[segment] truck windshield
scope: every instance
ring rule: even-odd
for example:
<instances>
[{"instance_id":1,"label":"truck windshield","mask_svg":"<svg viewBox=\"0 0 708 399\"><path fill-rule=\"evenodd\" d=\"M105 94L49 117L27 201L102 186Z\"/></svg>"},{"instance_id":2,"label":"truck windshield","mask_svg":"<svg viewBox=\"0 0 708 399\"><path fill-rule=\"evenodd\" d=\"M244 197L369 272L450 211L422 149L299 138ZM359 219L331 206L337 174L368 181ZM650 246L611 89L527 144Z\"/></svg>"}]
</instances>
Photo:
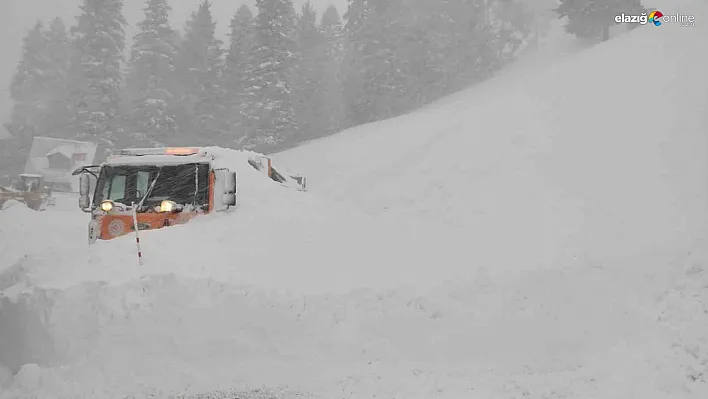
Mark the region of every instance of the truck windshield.
<instances>
[{"instance_id":1,"label":"truck windshield","mask_svg":"<svg viewBox=\"0 0 708 399\"><path fill-rule=\"evenodd\" d=\"M155 205L164 200L170 200L183 205L192 204L196 206L203 207L208 205L208 186L209 168L209 164L158 165L107 165L102 168L97 184L94 199L94 205L106 200L110 200L128 205L132 203L139 203L148 192L151 185L155 183L151 193L144 201L144 205Z\"/></svg>"}]
</instances>

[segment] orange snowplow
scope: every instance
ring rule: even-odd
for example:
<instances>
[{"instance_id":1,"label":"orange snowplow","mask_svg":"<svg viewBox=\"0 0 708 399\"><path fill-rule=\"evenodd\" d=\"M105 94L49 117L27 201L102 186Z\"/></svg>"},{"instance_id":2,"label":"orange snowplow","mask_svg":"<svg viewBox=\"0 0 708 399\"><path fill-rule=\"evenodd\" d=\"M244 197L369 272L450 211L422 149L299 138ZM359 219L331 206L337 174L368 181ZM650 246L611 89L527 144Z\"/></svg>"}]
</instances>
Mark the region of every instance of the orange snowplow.
<instances>
[{"instance_id":1,"label":"orange snowplow","mask_svg":"<svg viewBox=\"0 0 708 399\"><path fill-rule=\"evenodd\" d=\"M52 191L45 183L43 176L32 174L19 174L20 180L15 183L12 187L0 187L0 210L7 201L13 200L24 204L31 209L41 211L46 209L46 206L52 204Z\"/></svg>"},{"instance_id":2,"label":"orange snowplow","mask_svg":"<svg viewBox=\"0 0 708 399\"><path fill-rule=\"evenodd\" d=\"M125 149L110 157L100 165L83 167L74 171L72 175L80 175L80 190L79 207L85 212L91 214L88 233L90 244L99 239L108 240L122 236L137 230L150 230L185 223L200 215L221 211L237 206L238 200L238 178L236 172L215 166L218 156L204 149L197 148L171 147L167 148ZM264 156L260 160L250 159L251 166L266 173L273 180L281 183L294 182L298 189L305 190L304 177L286 177L274 170L268 158ZM92 185L96 185L92 197L90 192ZM268 168L262 168L264 160Z\"/></svg>"}]
</instances>

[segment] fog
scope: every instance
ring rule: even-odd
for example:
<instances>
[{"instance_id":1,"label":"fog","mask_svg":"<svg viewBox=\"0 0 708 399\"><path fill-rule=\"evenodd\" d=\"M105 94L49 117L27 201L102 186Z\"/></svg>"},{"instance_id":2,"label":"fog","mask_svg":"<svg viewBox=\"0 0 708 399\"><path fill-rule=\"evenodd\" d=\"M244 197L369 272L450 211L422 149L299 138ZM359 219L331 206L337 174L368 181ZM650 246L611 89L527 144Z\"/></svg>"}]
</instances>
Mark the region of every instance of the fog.
<instances>
[{"instance_id":1,"label":"fog","mask_svg":"<svg viewBox=\"0 0 708 399\"><path fill-rule=\"evenodd\" d=\"M0 15L0 22L3 34L0 38L0 54L4 54L0 62L0 89L2 93L0 97L0 118L4 121L11 111L12 103L9 97L9 83L22 51L21 46L22 39L27 32L38 19L48 21L57 16L63 18L68 27L73 24L73 17L78 14L79 0L3 0ZM219 33L224 34L228 28L229 20L241 4L248 3L255 4L255 1L239 0L212 0L212 10L219 23L217 27ZM195 10L201 0L184 0L173 4L172 23L177 28L181 28L191 12ZM128 29L128 39L132 38L134 31L133 24L141 18L144 0L126 0L125 5L125 15L131 25ZM346 0L309 0L321 13L330 4L335 5L342 15L346 9ZM300 6L305 0L295 0L296 7Z\"/></svg>"},{"instance_id":2,"label":"fog","mask_svg":"<svg viewBox=\"0 0 708 399\"><path fill-rule=\"evenodd\" d=\"M0 103L0 399L111 398L257 399L394 398L478 399L509 398L708 398L708 118L707 0L308 0L257 0L216 0L152 0L143 20L143 0L1 0L0 20L3 24ZM655 15L645 23L616 23L619 16ZM695 26L671 23L675 14L695 17ZM95 6L75 24L80 1ZM638 129L639 115L656 116ZM69 41L65 28L78 26Z\"/></svg>"}]
</instances>

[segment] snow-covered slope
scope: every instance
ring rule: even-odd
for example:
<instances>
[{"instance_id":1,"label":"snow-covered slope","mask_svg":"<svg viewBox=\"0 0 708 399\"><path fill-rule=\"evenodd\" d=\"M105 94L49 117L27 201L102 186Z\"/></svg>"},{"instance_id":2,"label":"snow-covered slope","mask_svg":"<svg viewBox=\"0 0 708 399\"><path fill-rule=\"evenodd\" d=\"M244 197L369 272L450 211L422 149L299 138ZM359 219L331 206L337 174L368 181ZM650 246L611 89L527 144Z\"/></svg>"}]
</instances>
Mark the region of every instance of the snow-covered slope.
<instances>
[{"instance_id":1,"label":"snow-covered slope","mask_svg":"<svg viewBox=\"0 0 708 399\"><path fill-rule=\"evenodd\" d=\"M241 171L241 206L236 213L203 217L188 224L141 235L146 264L138 267L132 236L86 247L86 216L77 210L55 209L41 214L16 207L0 213L0 290L11 299L0 299L0 363L13 372L28 363L15 378L0 372L0 397L152 397L169 392L197 393L224 388L269 386L285 397L526 398L705 398L708 361L707 273L708 135L704 110L708 109L708 56L705 52L708 24L692 28L644 27L593 48L544 63L542 58L410 115L362 127L276 155L276 164L309 175L309 194L275 186L239 160L239 152L217 149ZM695 8L677 10L702 16L698 1Z\"/></svg>"},{"instance_id":2,"label":"snow-covered slope","mask_svg":"<svg viewBox=\"0 0 708 399\"><path fill-rule=\"evenodd\" d=\"M552 64L538 65L536 71L517 71L469 90L456 101L398 118L355 129L278 155L276 159L308 175L314 192L336 200L355 203L370 215L409 222L415 226L457 228L468 237L475 251L501 252L512 241L517 253L527 253L529 258L552 262L560 248L621 256L635 254L649 248L656 250L672 249L706 226L706 124L706 68L704 27L686 28L667 25L661 27L647 26L571 57L565 57Z\"/></svg>"}]
</instances>

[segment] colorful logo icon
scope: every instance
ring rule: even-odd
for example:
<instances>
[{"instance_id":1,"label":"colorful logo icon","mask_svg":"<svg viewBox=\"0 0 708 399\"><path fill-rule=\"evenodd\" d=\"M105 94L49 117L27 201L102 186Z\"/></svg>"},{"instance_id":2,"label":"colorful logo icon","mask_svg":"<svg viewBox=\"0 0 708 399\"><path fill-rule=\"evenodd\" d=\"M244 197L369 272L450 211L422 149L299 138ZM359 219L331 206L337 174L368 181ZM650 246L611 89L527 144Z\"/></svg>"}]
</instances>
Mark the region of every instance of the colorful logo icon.
<instances>
[{"instance_id":1,"label":"colorful logo icon","mask_svg":"<svg viewBox=\"0 0 708 399\"><path fill-rule=\"evenodd\" d=\"M660 11L656 10L650 13L648 18L649 22L654 24L655 26L659 26L662 24L660 19L664 16Z\"/></svg>"}]
</instances>

